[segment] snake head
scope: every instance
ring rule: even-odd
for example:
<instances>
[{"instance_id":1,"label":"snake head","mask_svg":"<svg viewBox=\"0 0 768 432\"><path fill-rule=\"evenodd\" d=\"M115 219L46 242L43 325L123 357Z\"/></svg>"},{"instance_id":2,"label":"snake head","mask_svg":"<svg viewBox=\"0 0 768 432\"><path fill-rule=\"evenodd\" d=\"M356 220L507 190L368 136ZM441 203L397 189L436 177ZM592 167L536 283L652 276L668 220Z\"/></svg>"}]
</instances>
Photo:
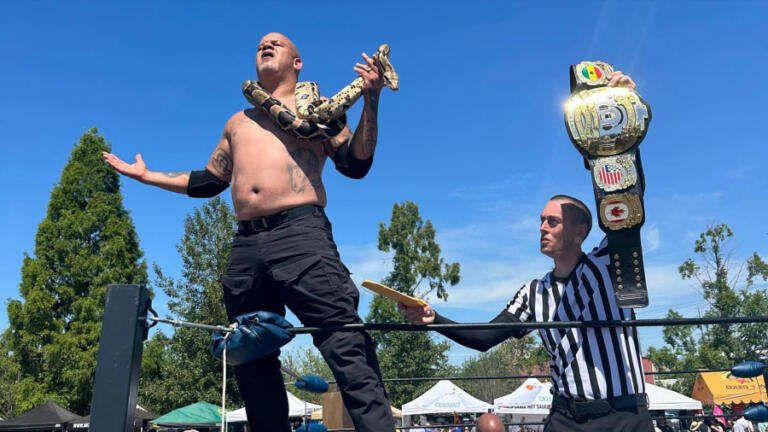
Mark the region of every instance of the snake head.
<instances>
[{"instance_id":1,"label":"snake head","mask_svg":"<svg viewBox=\"0 0 768 432\"><path fill-rule=\"evenodd\" d=\"M375 54L378 60L381 72L386 85L396 92L399 88L399 77L395 71L388 58L390 54L390 48L388 44L382 44Z\"/></svg>"}]
</instances>

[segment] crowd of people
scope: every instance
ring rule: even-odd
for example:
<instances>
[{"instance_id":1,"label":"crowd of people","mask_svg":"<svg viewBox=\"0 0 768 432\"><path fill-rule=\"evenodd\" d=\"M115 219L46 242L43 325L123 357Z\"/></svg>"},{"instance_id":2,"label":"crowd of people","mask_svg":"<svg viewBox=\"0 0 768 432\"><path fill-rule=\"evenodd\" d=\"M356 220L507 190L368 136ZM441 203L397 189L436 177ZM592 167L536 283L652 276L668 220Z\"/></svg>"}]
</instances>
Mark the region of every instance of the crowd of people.
<instances>
[{"instance_id":1,"label":"crowd of people","mask_svg":"<svg viewBox=\"0 0 768 432\"><path fill-rule=\"evenodd\" d=\"M655 432L756 432L766 432L768 429L768 423L754 423L742 417L726 419L725 417L705 418L703 417L691 420L674 420L676 421L661 419L655 421Z\"/></svg>"}]
</instances>

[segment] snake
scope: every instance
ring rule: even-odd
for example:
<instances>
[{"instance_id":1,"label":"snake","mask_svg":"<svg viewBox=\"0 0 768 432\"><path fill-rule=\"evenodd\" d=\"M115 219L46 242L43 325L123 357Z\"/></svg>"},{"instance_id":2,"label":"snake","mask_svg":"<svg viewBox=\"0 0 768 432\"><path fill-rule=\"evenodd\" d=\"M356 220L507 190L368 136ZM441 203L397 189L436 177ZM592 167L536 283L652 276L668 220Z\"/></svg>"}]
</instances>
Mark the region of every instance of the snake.
<instances>
[{"instance_id":1,"label":"snake","mask_svg":"<svg viewBox=\"0 0 768 432\"><path fill-rule=\"evenodd\" d=\"M312 141L320 141L329 139L339 134L346 125L346 111L362 96L364 81L362 77L358 77L329 99L321 99L318 85L314 82L298 82L295 89L296 107L295 113L267 91L257 81L247 80L242 85L242 91L246 99L254 106L261 109L283 130L299 138ZM390 48L388 44L382 44L374 55L378 58L379 70L386 86L395 91L399 89L399 77L389 60Z\"/></svg>"}]
</instances>

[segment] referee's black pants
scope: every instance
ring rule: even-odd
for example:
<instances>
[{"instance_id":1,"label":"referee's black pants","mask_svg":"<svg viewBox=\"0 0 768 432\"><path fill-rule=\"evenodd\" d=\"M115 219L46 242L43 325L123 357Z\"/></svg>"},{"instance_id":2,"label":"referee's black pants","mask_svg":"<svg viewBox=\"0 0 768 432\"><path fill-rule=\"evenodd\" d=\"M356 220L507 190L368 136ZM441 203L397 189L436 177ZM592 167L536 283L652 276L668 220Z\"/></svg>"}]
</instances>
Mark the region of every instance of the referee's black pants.
<instances>
[{"instance_id":1,"label":"referee's black pants","mask_svg":"<svg viewBox=\"0 0 768 432\"><path fill-rule=\"evenodd\" d=\"M655 432L647 406L612 408L608 411L600 414L578 415L567 409L553 407L545 423L544 432Z\"/></svg>"},{"instance_id":2,"label":"referee's black pants","mask_svg":"<svg viewBox=\"0 0 768 432\"><path fill-rule=\"evenodd\" d=\"M331 225L321 208L317 207L312 213L265 230L256 232L239 231L233 242L231 255L226 272L221 278L226 309L230 320L241 314L257 310L264 310L284 315L286 305L305 326L327 326L361 322L357 312L359 294L339 256L331 231ZM345 405L358 431L371 432L391 432L395 429L391 411L381 379L381 374L372 341L367 333L359 331L314 334L313 341L330 367L338 384ZM280 368L279 351L251 363L234 367L240 392L244 400L250 429L255 432L290 432L288 417L288 403Z\"/></svg>"}]
</instances>

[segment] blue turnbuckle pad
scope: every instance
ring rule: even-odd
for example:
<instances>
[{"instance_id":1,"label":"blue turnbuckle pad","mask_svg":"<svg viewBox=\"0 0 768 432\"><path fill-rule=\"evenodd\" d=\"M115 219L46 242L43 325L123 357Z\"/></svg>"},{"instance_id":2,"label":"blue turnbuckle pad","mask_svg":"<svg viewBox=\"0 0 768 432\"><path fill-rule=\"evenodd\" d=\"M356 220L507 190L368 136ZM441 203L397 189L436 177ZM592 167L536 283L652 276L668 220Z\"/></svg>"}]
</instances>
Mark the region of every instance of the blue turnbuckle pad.
<instances>
[{"instance_id":1,"label":"blue turnbuckle pad","mask_svg":"<svg viewBox=\"0 0 768 432\"><path fill-rule=\"evenodd\" d=\"M256 311L236 317L233 324L237 324L234 331L227 335L214 334L211 346L211 351L216 358L221 359L226 344L226 350L227 364L234 365L246 364L276 351L293 339L294 334L285 330L293 326L285 318L275 313L263 311Z\"/></svg>"},{"instance_id":2,"label":"blue turnbuckle pad","mask_svg":"<svg viewBox=\"0 0 768 432\"><path fill-rule=\"evenodd\" d=\"M295 382L295 387L314 393L324 393L328 391L329 387L329 383L320 377L305 375Z\"/></svg>"},{"instance_id":3,"label":"blue turnbuckle pad","mask_svg":"<svg viewBox=\"0 0 768 432\"><path fill-rule=\"evenodd\" d=\"M743 414L745 418L750 421L760 422L764 422L768 421L768 407L761 403L762 404L754 405L744 410Z\"/></svg>"},{"instance_id":4,"label":"blue turnbuckle pad","mask_svg":"<svg viewBox=\"0 0 768 432\"><path fill-rule=\"evenodd\" d=\"M764 370L765 366L762 362L752 361L743 362L732 367L731 371L732 375L742 378L749 378L756 377L762 375Z\"/></svg>"},{"instance_id":5,"label":"blue turnbuckle pad","mask_svg":"<svg viewBox=\"0 0 768 432\"><path fill-rule=\"evenodd\" d=\"M313 423L311 424L304 424L300 426L296 429L296 432L327 432L327 427L319 423Z\"/></svg>"}]
</instances>

